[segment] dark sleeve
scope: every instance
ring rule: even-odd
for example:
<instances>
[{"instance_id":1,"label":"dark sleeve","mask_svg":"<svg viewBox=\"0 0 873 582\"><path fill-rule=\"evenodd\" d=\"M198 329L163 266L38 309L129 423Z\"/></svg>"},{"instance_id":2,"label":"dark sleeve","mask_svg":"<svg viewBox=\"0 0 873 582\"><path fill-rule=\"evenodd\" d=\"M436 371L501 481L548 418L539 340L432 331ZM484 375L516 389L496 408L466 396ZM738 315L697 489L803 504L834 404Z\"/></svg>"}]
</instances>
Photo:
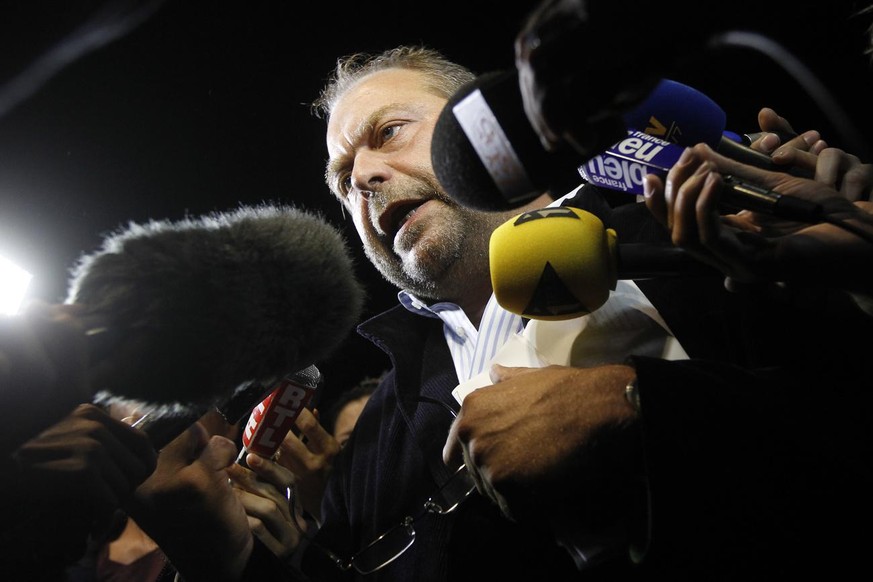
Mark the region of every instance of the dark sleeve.
<instances>
[{"instance_id":1,"label":"dark sleeve","mask_svg":"<svg viewBox=\"0 0 873 582\"><path fill-rule=\"evenodd\" d=\"M635 357L642 414L646 465L650 492L650 543L639 567L683 574L758 577L845 572L858 567L865 543L848 522L869 523L872 508L866 494L873 483L870 474L868 413L852 409L852 397L861 391L840 390L821 383L822 378L797 371L752 372L725 364L696 361L669 361Z\"/></svg>"}]
</instances>

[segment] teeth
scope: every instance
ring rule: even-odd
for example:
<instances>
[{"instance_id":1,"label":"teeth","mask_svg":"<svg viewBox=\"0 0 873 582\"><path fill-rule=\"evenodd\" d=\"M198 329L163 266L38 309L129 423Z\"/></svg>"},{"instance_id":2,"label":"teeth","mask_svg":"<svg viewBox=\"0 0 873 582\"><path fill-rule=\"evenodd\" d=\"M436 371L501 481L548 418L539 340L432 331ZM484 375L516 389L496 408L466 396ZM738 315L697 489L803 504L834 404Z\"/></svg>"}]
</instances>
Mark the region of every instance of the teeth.
<instances>
[{"instance_id":1,"label":"teeth","mask_svg":"<svg viewBox=\"0 0 873 582\"><path fill-rule=\"evenodd\" d=\"M418 207L415 207L407 213L402 217L401 218L398 224L397 230L399 230L409 219L418 209Z\"/></svg>"}]
</instances>

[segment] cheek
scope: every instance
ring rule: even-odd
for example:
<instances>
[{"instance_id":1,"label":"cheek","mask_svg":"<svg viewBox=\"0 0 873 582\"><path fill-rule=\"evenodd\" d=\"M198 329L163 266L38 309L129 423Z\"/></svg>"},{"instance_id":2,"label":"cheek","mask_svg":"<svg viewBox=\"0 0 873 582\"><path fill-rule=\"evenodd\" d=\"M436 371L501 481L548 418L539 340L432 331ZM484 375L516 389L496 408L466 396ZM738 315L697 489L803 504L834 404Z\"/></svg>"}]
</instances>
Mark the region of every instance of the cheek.
<instances>
[{"instance_id":1,"label":"cheek","mask_svg":"<svg viewBox=\"0 0 873 582\"><path fill-rule=\"evenodd\" d=\"M364 219L362 214L359 209L352 213L352 220L358 235L365 248L373 248L377 243L377 237L368 220Z\"/></svg>"},{"instance_id":2,"label":"cheek","mask_svg":"<svg viewBox=\"0 0 873 582\"><path fill-rule=\"evenodd\" d=\"M374 231L368 221L361 219L360 213L356 213L352 217L355 228L361 241L364 253L368 260L381 270L387 267L391 261L390 258L393 253L390 248L385 248L379 237Z\"/></svg>"},{"instance_id":3,"label":"cheek","mask_svg":"<svg viewBox=\"0 0 873 582\"><path fill-rule=\"evenodd\" d=\"M346 212L350 214L354 225L359 237L363 240L367 237L366 228L367 224L362 220L362 216L359 210L354 210L346 209Z\"/></svg>"}]
</instances>

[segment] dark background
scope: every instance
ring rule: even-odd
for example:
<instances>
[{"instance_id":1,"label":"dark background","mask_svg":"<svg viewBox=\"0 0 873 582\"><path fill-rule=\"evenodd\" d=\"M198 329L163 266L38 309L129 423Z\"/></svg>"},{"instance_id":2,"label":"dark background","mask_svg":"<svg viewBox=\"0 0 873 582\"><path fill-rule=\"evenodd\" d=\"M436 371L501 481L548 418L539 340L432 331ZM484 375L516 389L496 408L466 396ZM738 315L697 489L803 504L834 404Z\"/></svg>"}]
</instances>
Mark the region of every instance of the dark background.
<instances>
[{"instance_id":1,"label":"dark background","mask_svg":"<svg viewBox=\"0 0 873 582\"><path fill-rule=\"evenodd\" d=\"M322 121L312 117L308 107L338 56L360 50L379 50L403 43L425 43L480 72L513 67L513 39L525 16L538 2L473 1L411 2L392 1L318 2L284 1L199 3L167 0L147 19L125 35L69 64L0 118L0 253L35 274L28 297L63 302L69 269L81 254L95 251L106 234L130 221L173 219L265 201L287 202L322 211L329 221L346 227L369 295L365 317L394 304L395 290L383 282L358 250L353 229L346 223L322 180L325 150ZM831 0L827 2L730 3L720 7L701 2L693 7L715 31L737 28L765 33L797 56L837 98L861 141L834 125L835 111L823 111L777 63L756 51L736 49L676 72L674 78L702 90L727 110L729 130L754 131L759 107L772 106L799 130L820 129L828 141L871 162L866 136L870 135L873 71L863 51L870 17L852 16L864 3ZM0 88L13 79L109 2L0 1ZM382 353L353 334L335 356L321 366L328 381L328 396L389 365ZM653 22L651 39L628 38L615 26L616 43L670 43L672 39L659 37L659 22Z\"/></svg>"}]
</instances>

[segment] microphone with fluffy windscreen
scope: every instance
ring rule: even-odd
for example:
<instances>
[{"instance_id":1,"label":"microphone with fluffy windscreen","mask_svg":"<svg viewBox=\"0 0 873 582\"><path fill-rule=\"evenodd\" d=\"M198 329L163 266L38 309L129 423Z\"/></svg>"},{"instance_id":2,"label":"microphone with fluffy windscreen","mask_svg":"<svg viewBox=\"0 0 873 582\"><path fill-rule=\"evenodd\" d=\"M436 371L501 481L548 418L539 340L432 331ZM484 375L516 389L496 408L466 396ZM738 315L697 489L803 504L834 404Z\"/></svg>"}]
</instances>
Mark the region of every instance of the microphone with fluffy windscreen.
<instances>
[{"instance_id":1,"label":"microphone with fluffy windscreen","mask_svg":"<svg viewBox=\"0 0 873 582\"><path fill-rule=\"evenodd\" d=\"M363 305L363 291L354 274L352 259L341 233L316 214L288 206L266 204L177 221L154 221L133 225L107 237L100 251L82 257L72 271L67 302L84 304L92 342L90 377L97 401L115 398L135 400L160 409L166 414L188 414L224 404L236 393L247 389L252 407L283 377L329 356L356 325Z\"/></svg>"}]
</instances>

